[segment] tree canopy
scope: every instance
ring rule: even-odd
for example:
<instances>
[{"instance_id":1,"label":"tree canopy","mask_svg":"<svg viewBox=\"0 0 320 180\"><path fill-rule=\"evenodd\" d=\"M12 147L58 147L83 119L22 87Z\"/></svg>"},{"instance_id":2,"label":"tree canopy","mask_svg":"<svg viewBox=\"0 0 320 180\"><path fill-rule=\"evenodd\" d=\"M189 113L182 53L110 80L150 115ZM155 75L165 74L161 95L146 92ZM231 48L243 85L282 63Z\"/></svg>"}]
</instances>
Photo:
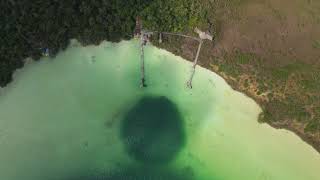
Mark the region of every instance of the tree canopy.
<instances>
[{"instance_id":1,"label":"tree canopy","mask_svg":"<svg viewBox=\"0 0 320 180\"><path fill-rule=\"evenodd\" d=\"M64 49L67 45L70 39L75 38L84 44L96 44L103 40L116 41L131 38L135 23L136 16L141 16L145 27L153 30L166 31L181 31L185 30L189 27L196 24L203 14L200 8L200 2L192 0L98 0L82 1L66 0L62 1L56 0L35 0L31 2L27 0L5 0L0 2L1 9L0 14L1 21L0 30L0 87L11 81L12 71L23 66L22 60L27 57L39 58L41 54L41 48L50 48L50 55L55 55L60 49Z\"/></svg>"}]
</instances>

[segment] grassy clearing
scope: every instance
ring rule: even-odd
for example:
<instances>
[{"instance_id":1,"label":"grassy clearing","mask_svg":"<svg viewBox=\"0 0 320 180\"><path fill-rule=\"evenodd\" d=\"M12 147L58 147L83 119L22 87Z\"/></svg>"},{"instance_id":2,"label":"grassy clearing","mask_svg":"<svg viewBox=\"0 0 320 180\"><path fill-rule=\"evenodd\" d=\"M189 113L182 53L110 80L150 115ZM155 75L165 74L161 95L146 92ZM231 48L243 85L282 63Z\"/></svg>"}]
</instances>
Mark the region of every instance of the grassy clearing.
<instances>
[{"instance_id":1,"label":"grassy clearing","mask_svg":"<svg viewBox=\"0 0 320 180\"><path fill-rule=\"evenodd\" d=\"M312 43L313 48L318 49L320 49L320 40L314 40L313 45Z\"/></svg>"},{"instance_id":2,"label":"grassy clearing","mask_svg":"<svg viewBox=\"0 0 320 180\"><path fill-rule=\"evenodd\" d=\"M302 61L296 60L287 65L279 67L266 67L264 64L264 60L260 58L255 54L242 52L238 50L231 55L227 53L224 57L224 61L215 61L214 63L218 65L220 71L234 78L239 81L239 75L246 74L250 77L255 77L256 81L257 95L261 95L262 93L269 92L268 97L269 101L262 101L261 104L264 110L262 118L258 119L262 122L277 123L285 121L297 121L306 125L304 131L311 133L320 132L320 123L319 119L320 115L320 110L316 110L320 105L319 97L320 87L320 69L319 67L304 63ZM251 83L247 78L244 82L243 87L249 88ZM281 98L275 95L282 94ZM291 83L293 87L289 86Z\"/></svg>"},{"instance_id":3,"label":"grassy clearing","mask_svg":"<svg viewBox=\"0 0 320 180\"><path fill-rule=\"evenodd\" d=\"M313 67L311 65L299 62L294 62L290 64L282 67L271 69L271 74L273 77L271 78L282 80L287 80L290 75L293 74L308 72L312 72L313 71Z\"/></svg>"}]
</instances>

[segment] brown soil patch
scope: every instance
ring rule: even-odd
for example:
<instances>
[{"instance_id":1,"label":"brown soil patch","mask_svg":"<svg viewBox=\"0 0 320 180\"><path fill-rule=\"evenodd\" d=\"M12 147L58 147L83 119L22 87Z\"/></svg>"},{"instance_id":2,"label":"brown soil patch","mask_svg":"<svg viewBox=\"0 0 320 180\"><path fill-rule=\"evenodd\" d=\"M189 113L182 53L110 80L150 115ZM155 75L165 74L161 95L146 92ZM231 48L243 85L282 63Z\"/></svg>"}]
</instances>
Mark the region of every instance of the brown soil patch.
<instances>
[{"instance_id":1,"label":"brown soil patch","mask_svg":"<svg viewBox=\"0 0 320 180\"><path fill-rule=\"evenodd\" d=\"M265 1L253 1L249 3L245 3L239 7L232 10L235 12L222 16L221 36L216 47L215 48L217 52L231 52L235 49L239 49L245 52L255 53L268 60L267 63L271 66L288 64L292 59L297 59L309 63L318 63L320 56L320 50L312 46L316 40L320 39L320 17L314 14L320 9L320 2L303 3L303 7L300 1L282 0L267 0ZM304 10L308 7L308 11Z\"/></svg>"}]
</instances>

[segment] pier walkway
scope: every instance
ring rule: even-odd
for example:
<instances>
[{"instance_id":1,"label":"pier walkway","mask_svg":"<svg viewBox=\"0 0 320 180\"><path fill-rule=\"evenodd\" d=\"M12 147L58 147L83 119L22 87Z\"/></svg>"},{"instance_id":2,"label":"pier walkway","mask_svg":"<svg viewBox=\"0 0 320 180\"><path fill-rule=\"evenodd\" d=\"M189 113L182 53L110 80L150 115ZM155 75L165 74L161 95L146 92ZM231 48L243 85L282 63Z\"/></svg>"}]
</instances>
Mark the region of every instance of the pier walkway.
<instances>
[{"instance_id":1,"label":"pier walkway","mask_svg":"<svg viewBox=\"0 0 320 180\"><path fill-rule=\"evenodd\" d=\"M194 59L189 80L187 82L187 87L191 89L192 87L192 82L200 53L202 45L204 40L211 40L212 42L213 37L207 33L201 31L197 28L195 28L195 32L199 35L199 37L195 37L179 33L164 32L154 31L147 31L142 29L142 24L140 18L137 18L135 32L134 31L135 37L139 37L140 41L140 59L141 63L140 68L141 74L140 83L140 87L146 87L145 66L144 50L144 46L146 45L150 38L153 34L158 33L159 35L159 43L162 43L162 35L181 36L179 37L189 38L198 41L199 43L195 59Z\"/></svg>"}]
</instances>

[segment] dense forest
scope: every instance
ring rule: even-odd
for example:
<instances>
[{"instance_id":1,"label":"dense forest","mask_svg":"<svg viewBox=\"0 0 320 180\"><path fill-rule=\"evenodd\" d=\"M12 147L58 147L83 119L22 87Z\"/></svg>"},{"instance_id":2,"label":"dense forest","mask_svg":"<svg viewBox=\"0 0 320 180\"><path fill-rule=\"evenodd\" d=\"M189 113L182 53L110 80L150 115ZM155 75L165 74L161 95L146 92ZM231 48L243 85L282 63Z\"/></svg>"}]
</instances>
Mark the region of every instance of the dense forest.
<instances>
[{"instance_id":1,"label":"dense forest","mask_svg":"<svg viewBox=\"0 0 320 180\"><path fill-rule=\"evenodd\" d=\"M66 48L70 39L75 38L84 44L97 44L103 40L116 41L123 39L131 39L134 27L136 16L141 16L146 26L151 29L171 31L182 31L197 23L205 13L202 13L199 1L187 0L97 0L84 1L66 0L62 1L54 0L35 0L31 2L27 0L5 0L0 2L1 9L0 14L1 21L0 30L0 86L4 86L11 81L14 70L23 66L23 60L27 57L32 57L38 60L44 47L48 48L52 57L60 50Z\"/></svg>"}]
</instances>

